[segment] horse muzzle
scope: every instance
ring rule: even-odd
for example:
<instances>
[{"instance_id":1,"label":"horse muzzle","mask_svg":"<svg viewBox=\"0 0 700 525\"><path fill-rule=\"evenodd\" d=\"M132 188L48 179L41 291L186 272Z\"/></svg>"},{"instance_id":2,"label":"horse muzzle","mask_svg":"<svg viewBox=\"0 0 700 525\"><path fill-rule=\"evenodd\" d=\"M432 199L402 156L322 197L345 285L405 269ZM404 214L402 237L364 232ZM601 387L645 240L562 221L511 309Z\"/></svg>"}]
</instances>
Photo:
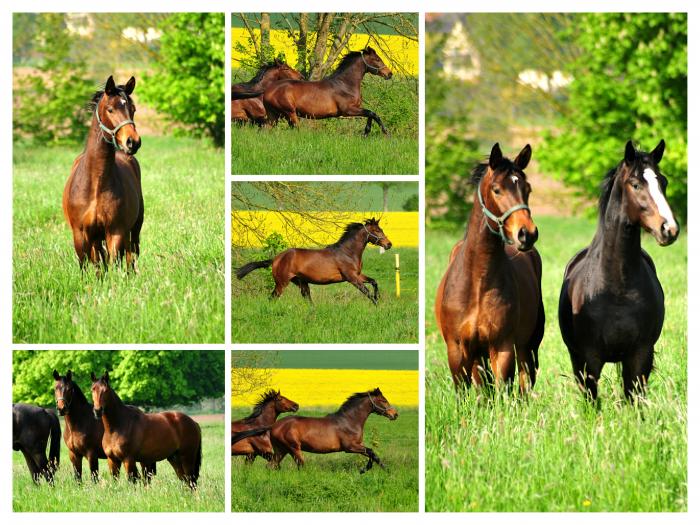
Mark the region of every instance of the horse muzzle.
<instances>
[{"instance_id":1,"label":"horse muzzle","mask_svg":"<svg viewBox=\"0 0 700 525\"><path fill-rule=\"evenodd\" d=\"M141 146L141 137L134 138L130 136L128 136L124 144L124 152L130 155L135 155Z\"/></svg>"},{"instance_id":2,"label":"horse muzzle","mask_svg":"<svg viewBox=\"0 0 700 525\"><path fill-rule=\"evenodd\" d=\"M397 411L393 408L386 411L385 416L390 420L396 420L398 417L398 411Z\"/></svg>"},{"instance_id":3,"label":"horse muzzle","mask_svg":"<svg viewBox=\"0 0 700 525\"><path fill-rule=\"evenodd\" d=\"M527 251L531 250L535 243L538 239L538 230L535 226L534 232L530 232L526 227L521 227L517 234L518 243L517 247L519 251Z\"/></svg>"},{"instance_id":4,"label":"horse muzzle","mask_svg":"<svg viewBox=\"0 0 700 525\"><path fill-rule=\"evenodd\" d=\"M391 79L393 76L393 72L387 68L380 70L380 75L385 79Z\"/></svg>"},{"instance_id":5,"label":"horse muzzle","mask_svg":"<svg viewBox=\"0 0 700 525\"><path fill-rule=\"evenodd\" d=\"M383 249L387 250L391 249L393 245L391 242L391 241L386 240L385 242L380 243L380 245Z\"/></svg>"},{"instance_id":6,"label":"horse muzzle","mask_svg":"<svg viewBox=\"0 0 700 525\"><path fill-rule=\"evenodd\" d=\"M660 246L668 246L674 243L678 237L680 232L680 228L677 224L669 225L668 221L665 221L661 226L658 233L655 233L655 237L657 242Z\"/></svg>"},{"instance_id":7,"label":"horse muzzle","mask_svg":"<svg viewBox=\"0 0 700 525\"><path fill-rule=\"evenodd\" d=\"M292 413L293 412L297 412L299 408L299 405L295 403L291 408Z\"/></svg>"}]
</instances>

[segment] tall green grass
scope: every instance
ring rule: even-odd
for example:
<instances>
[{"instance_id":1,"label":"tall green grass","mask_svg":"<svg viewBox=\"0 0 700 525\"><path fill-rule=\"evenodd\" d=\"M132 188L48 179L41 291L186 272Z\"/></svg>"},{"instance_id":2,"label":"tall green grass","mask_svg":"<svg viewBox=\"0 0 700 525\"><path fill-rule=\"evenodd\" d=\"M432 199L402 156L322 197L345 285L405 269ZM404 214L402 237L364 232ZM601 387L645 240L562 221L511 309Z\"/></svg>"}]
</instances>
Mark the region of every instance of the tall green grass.
<instances>
[{"instance_id":1,"label":"tall green grass","mask_svg":"<svg viewBox=\"0 0 700 525\"><path fill-rule=\"evenodd\" d=\"M536 218L541 236L536 246L543 258L543 296L547 320L545 336L540 349L540 373L533 393L527 401L505 393L489 401L473 390L466 397L457 400L447 365L445 346L434 321L433 310L436 287L446 268L450 249L464 232L431 232L427 235L426 258L426 510L435 511L687 511L687 247L685 235L672 247L661 248L647 235L643 245L653 257L666 297L666 317L661 338L656 346L655 369L650 378L648 399L641 410L630 407L625 401L619 373L611 363L605 367L600 387L601 409L597 411L584 401L575 384L567 350L561 339L557 318L558 297L565 265L574 254L590 242L596 223L584 219Z\"/></svg>"},{"instance_id":2,"label":"tall green grass","mask_svg":"<svg viewBox=\"0 0 700 525\"><path fill-rule=\"evenodd\" d=\"M381 256L376 249L367 250L364 255L363 273L376 279L381 294L377 307L349 282L322 286L311 285L312 306L303 299L297 287L291 283L280 298L273 300L269 297L275 285L269 269L256 270L242 280L232 279L231 317L232 341L238 343L418 343L418 253L416 249L403 248L390 250ZM260 252L253 250L233 250L232 265L236 268L247 262L263 258ZM401 251L401 298L395 296L394 251Z\"/></svg>"},{"instance_id":3,"label":"tall green grass","mask_svg":"<svg viewBox=\"0 0 700 525\"><path fill-rule=\"evenodd\" d=\"M398 407L399 418L393 422L376 415L370 415L365 426L364 443L372 448L386 466L386 471L375 465L368 473L360 474L360 470L368 462L364 456L343 453L321 454L304 453L305 466L299 470L289 455L282 461L280 471L270 470L263 458L257 458L253 465L244 465L244 457L232 457L231 482L232 512L416 512L418 508L418 410ZM325 409L305 410L304 415L322 416L338 407ZM249 411L240 411L233 414L233 419L247 415Z\"/></svg>"},{"instance_id":4,"label":"tall green grass","mask_svg":"<svg viewBox=\"0 0 700 525\"><path fill-rule=\"evenodd\" d=\"M13 484L13 511L18 512L223 512L225 503L224 446L224 422L199 423L202 429L202 465L197 490L193 492L177 478L173 469L167 461L157 463L157 474L147 488L141 482L133 484L127 480L123 468L119 479L114 480L108 472L106 460L99 460L100 478L97 484L92 482L86 460L83 460L83 483L78 485L73 476L73 468L68 455L68 451L62 438L60 466L53 487L43 481L34 485L21 452L13 452L12 470Z\"/></svg>"},{"instance_id":5,"label":"tall green grass","mask_svg":"<svg viewBox=\"0 0 700 525\"><path fill-rule=\"evenodd\" d=\"M18 343L216 343L224 340L224 176L222 152L197 139L145 137L137 157L141 166L145 209L145 219L141 237L141 254L135 275L112 267L102 279L91 268L81 274L73 246L72 235L63 216L61 206L62 193L74 159L80 153L81 147L40 148L17 143L14 150L13 241L13 341Z\"/></svg>"}]
</instances>

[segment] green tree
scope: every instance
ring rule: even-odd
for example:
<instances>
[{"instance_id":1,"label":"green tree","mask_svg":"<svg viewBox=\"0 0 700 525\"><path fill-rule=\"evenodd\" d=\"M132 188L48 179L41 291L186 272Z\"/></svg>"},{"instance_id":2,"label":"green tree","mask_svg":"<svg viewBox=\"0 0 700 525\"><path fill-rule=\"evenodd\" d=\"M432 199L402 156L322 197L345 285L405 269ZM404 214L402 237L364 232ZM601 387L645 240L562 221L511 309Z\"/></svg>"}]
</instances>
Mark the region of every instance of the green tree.
<instances>
[{"instance_id":1,"label":"green tree","mask_svg":"<svg viewBox=\"0 0 700 525\"><path fill-rule=\"evenodd\" d=\"M571 30L564 38L572 37L583 53L569 65L568 70L574 78L568 89L568 100L556 131L545 133L545 143L538 153L542 168L556 175L586 196L597 197L603 176L623 158L625 141L632 138L642 150L649 151L663 138L668 146L660 168L669 176L668 199L675 212L683 218L687 212L687 15L682 13L598 13L577 15Z\"/></svg>"},{"instance_id":2,"label":"green tree","mask_svg":"<svg viewBox=\"0 0 700 525\"><path fill-rule=\"evenodd\" d=\"M225 123L224 106L225 102L224 85L224 19L222 13L176 13L159 23L163 33L160 50L160 60L154 64L155 73L147 76L140 92L146 101L181 125L178 131L198 136L207 136L219 147L224 145Z\"/></svg>"}]
</instances>

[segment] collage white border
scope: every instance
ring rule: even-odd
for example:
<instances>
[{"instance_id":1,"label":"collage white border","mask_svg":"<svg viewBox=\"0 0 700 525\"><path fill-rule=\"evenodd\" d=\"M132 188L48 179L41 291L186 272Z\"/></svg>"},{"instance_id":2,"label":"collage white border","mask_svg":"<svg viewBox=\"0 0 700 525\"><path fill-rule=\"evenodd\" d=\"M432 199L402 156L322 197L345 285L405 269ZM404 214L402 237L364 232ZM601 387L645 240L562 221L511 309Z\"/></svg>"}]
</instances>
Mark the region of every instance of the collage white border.
<instances>
[{"instance_id":1,"label":"collage white border","mask_svg":"<svg viewBox=\"0 0 700 525\"><path fill-rule=\"evenodd\" d=\"M226 195L225 234L226 285L225 345L12 345L12 12L225 12L226 27L230 28L230 13L244 3L236 0L199 0L191 5L185 0L123 0L113 4L91 2L85 0L64 0L59 3L49 0L25 0L23 3L3 4L1 32L3 82L0 96L0 121L3 123L1 162L5 167L0 178L0 341L4 350L0 358L0 406L9 406L11 400L11 349L226 349L227 376L230 367L230 133L227 133L225 152L226 176L224 177ZM424 12L689 11L689 93L700 93L700 83L697 80L700 24L695 23L699 10L697 1L667 0L661 3L648 0L610 0L603 4L597 0L556 2L554 0L495 0L486 4L474 0L385 0L381 5L364 0L290 2L289 0L261 0L253 5L245 4L243 11L371 11L420 12L420 147L419 177L386 177L390 179L420 181L420 345L302 345L304 348L371 348L402 349L420 348L420 403L424 407L425 305L424 151ZM284 518L292 524L325 524L330 518L340 525L354 523L358 519L370 523L424 523L424 412L420 416L420 513L328 514L196 513L118 514L70 517L77 521L97 519L104 524L121 523L126 519L147 523L187 524L200 517L210 523L231 523L231 520L268 524ZM700 505L694 497L699 496L697 451L699 441L697 404L700 399L700 382L688 381L688 514L596 514L593 520L651 523L661 519L674 523L698 522ZM562 519L572 523L587 523L592 518L586 514L476 513L430 515L441 523L461 523L466 520L479 523L505 523L515 519L522 523L559 523ZM0 428L5 452L0 453L0 515L11 523L37 523L38 520L56 519L45 515L13 513L9 416ZM698 152L692 146L697 144L698 105L694 96L688 97L689 166L697 166ZM694 320L700 315L700 282L693 272L688 272L688 318ZM697 240L698 207L689 206L688 231ZM306 180L376 180L384 177L343 176L306 177ZM697 352L688 351L690 374L700 372L700 357ZM698 242L688 242L688 268L693 268L698 255ZM226 509L230 509L230 456L226 453ZM226 79L230 81L230 31L226 31ZM692 174L689 178L689 201L698 195L697 183ZM691 321L688 327L689 350L697 339L697 329ZM276 345L240 345L240 348L290 348ZM235 177L235 181L260 179L261 177ZM226 399L230 399L230 382L226 380ZM230 409L226 408L226 429L230 422ZM264 177L265 179L289 179L286 177ZM303 177L290 177L293 180L304 180Z\"/></svg>"}]
</instances>

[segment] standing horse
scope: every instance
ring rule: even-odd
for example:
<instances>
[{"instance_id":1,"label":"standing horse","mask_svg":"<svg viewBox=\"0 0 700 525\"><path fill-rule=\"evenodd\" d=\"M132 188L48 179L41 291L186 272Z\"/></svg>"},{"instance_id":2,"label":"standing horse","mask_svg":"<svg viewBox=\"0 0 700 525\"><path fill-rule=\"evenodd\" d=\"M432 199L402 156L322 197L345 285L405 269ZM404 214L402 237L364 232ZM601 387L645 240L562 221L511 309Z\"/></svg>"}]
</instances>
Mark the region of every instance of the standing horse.
<instances>
[{"instance_id":1,"label":"standing horse","mask_svg":"<svg viewBox=\"0 0 700 525\"><path fill-rule=\"evenodd\" d=\"M254 270L272 266L272 274L276 284L271 297L279 297L290 282L298 286L302 296L311 302L309 284L326 285L348 281L364 294L376 305L379 295L377 282L372 278L362 274L362 255L368 243L374 244L387 250L391 248L392 244L379 226L379 221L373 218L361 223L352 223L347 225L341 237L337 242L322 249L314 249L292 248L284 251L271 259L247 263L236 270L236 278L241 279ZM372 297L364 283L368 283L375 289Z\"/></svg>"},{"instance_id":2,"label":"standing horse","mask_svg":"<svg viewBox=\"0 0 700 525\"><path fill-rule=\"evenodd\" d=\"M12 405L13 415L13 450L22 452L34 482L37 483L42 475L49 484L53 484L55 471L58 469L60 460L60 442L61 430L58 418L54 412L33 405L17 403ZM46 447L50 439L49 455L47 460Z\"/></svg>"},{"instance_id":3,"label":"standing horse","mask_svg":"<svg viewBox=\"0 0 700 525\"><path fill-rule=\"evenodd\" d=\"M531 216L528 201L531 189L524 172L531 158L531 149L528 144L513 161L503 157L499 145L494 144L488 163L478 165L473 171L476 196L465 238L452 249L449 265L436 293L435 315L447 348L449 366L456 387L468 386L473 382L480 386L486 379L497 384L513 381L517 361L521 393L534 386L538 367L538 349L544 333L544 311L541 293L541 259L533 246L539 235Z\"/></svg>"},{"instance_id":4,"label":"standing horse","mask_svg":"<svg viewBox=\"0 0 700 525\"><path fill-rule=\"evenodd\" d=\"M93 482L97 482L99 476L98 459L106 459L102 444L104 428L101 420L95 420L93 413L93 406L87 400L79 386L72 379L72 373L69 369L65 376L61 376L55 369L52 375L55 381L54 390L56 405L59 414L64 417L65 427L63 435L64 441L69 451L69 457L74 469L75 476L78 482L82 481L82 458L87 458Z\"/></svg>"},{"instance_id":5,"label":"standing horse","mask_svg":"<svg viewBox=\"0 0 700 525\"><path fill-rule=\"evenodd\" d=\"M637 151L631 141L627 142L624 159L605 176L599 203L598 228L590 245L576 254L567 264L559 302L559 323L563 339L569 352L575 377L583 392L592 400L597 400L599 378L605 362L622 362L622 373L625 395L631 401L635 394L643 395L653 366L654 345L660 336L665 315L663 290L657 277L654 263L648 253L641 248L641 229L651 232L660 246L668 246L678 238L679 228L665 197L667 181L658 168L666 143L662 140L651 153Z\"/></svg>"},{"instance_id":6,"label":"standing horse","mask_svg":"<svg viewBox=\"0 0 700 525\"><path fill-rule=\"evenodd\" d=\"M231 120L239 122L254 122L259 125L265 124L266 113L261 94L272 84L278 81L287 79L298 80L303 80L303 75L279 59L275 59L274 61L264 65L250 81L232 85ZM258 96L250 98L240 98L241 93L257 92Z\"/></svg>"},{"instance_id":7,"label":"standing horse","mask_svg":"<svg viewBox=\"0 0 700 525\"><path fill-rule=\"evenodd\" d=\"M199 476L202 456L201 429L193 419L181 412L170 411L151 414L147 414L135 407L124 404L109 384L109 375L106 373L99 379L92 374L92 394L95 418L101 418L104 428L102 443L111 474L117 478L122 462L130 481L135 481L140 477L135 462L142 462L144 479L147 483L155 472L156 461L168 460L174 469L179 479L185 482L194 490Z\"/></svg>"},{"instance_id":8,"label":"standing horse","mask_svg":"<svg viewBox=\"0 0 700 525\"><path fill-rule=\"evenodd\" d=\"M262 427L270 427L277 419L282 412L296 412L299 407L297 403L281 395L280 391L270 389L263 394L250 415L242 420L232 421L231 426L232 437L239 432ZM244 438L231 446L231 455L246 455L246 463L252 463L256 456L261 456L270 461L273 451L268 432L261 435L255 435L247 439Z\"/></svg>"},{"instance_id":9,"label":"standing horse","mask_svg":"<svg viewBox=\"0 0 700 525\"><path fill-rule=\"evenodd\" d=\"M373 120L377 122L384 134L389 134L378 115L372 111L362 107L361 83L365 74L369 73L389 79L394 75L370 46L361 51L350 52L344 56L341 62L331 75L319 81L285 80L272 85L264 92L263 101L269 119L274 124L282 115L291 127L297 127L299 116L311 119L321 119L339 117L368 117L364 133L366 137L370 132Z\"/></svg>"},{"instance_id":10,"label":"standing horse","mask_svg":"<svg viewBox=\"0 0 700 525\"><path fill-rule=\"evenodd\" d=\"M130 96L135 86L134 76L124 85L116 85L111 75L103 90L94 94L91 103L94 113L85 149L74 162L63 192L63 207L64 215L73 233L74 247L82 269L88 259L95 264L101 263L106 267L108 261L120 261L124 255L129 268L135 269L135 260L140 252L140 235L144 214L140 167L133 155L138 151L141 141L134 124L135 106Z\"/></svg>"},{"instance_id":11,"label":"standing horse","mask_svg":"<svg viewBox=\"0 0 700 525\"><path fill-rule=\"evenodd\" d=\"M292 455L299 469L304 463L302 451L323 454L335 452L342 452L360 454L369 458L368 463L360 472L364 473L372 468L373 463L377 463L381 468L385 467L374 451L363 444L363 433L366 420L373 413L395 420L398 416L398 412L383 395L379 388L366 392L356 393L350 396L336 412L323 417L288 416L277 421L270 430L271 439L275 453L271 466L276 469L287 454Z\"/></svg>"}]
</instances>

